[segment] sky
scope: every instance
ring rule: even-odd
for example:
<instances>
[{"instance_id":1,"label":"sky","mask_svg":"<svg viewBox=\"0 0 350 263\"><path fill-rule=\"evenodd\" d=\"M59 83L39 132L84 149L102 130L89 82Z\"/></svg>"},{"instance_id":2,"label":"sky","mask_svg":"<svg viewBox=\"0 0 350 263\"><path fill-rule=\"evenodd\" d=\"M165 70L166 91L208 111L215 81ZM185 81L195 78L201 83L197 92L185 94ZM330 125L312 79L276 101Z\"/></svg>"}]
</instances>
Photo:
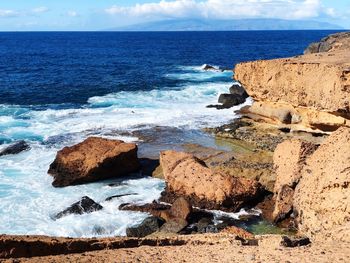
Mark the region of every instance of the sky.
<instances>
[{"instance_id":1,"label":"sky","mask_svg":"<svg viewBox=\"0 0 350 263\"><path fill-rule=\"evenodd\" d=\"M310 20L334 23L348 29L350 28L350 0L127 0L44 0L0 0L0 31L23 31L44 30L89 31L109 29L134 24L167 19L186 19L190 18L201 19L230 19L253 18L274 18L294 20Z\"/></svg>"}]
</instances>

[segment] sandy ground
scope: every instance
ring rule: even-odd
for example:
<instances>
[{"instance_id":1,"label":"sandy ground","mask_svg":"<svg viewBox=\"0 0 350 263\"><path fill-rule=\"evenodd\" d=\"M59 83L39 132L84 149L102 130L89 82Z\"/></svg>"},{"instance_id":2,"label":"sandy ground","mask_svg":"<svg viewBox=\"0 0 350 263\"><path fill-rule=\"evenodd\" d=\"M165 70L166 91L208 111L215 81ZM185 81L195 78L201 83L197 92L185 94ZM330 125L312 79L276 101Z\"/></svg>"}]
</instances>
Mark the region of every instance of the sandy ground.
<instances>
[{"instance_id":1,"label":"sandy ground","mask_svg":"<svg viewBox=\"0 0 350 263\"><path fill-rule=\"evenodd\" d=\"M195 236L186 237L188 240L187 244L178 246L142 246L135 248L127 248L104 250L75 254L52 256L0 260L0 262L85 262L89 263L100 262L169 262L173 263L178 262L278 262L315 262L319 263L326 262L350 262L350 244L340 243L313 243L307 246L295 248L285 248L280 245L281 236L259 236L259 246L244 246L232 236L212 235L200 235Z\"/></svg>"}]
</instances>

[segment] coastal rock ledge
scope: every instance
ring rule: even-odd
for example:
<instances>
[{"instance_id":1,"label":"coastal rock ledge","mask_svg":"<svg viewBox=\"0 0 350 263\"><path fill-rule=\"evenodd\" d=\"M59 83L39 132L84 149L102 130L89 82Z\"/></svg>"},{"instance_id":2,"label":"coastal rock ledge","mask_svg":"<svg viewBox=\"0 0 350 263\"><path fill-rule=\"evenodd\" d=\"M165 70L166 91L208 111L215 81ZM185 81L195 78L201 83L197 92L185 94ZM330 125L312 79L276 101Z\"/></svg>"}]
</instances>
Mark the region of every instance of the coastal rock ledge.
<instances>
[{"instance_id":1,"label":"coastal rock ledge","mask_svg":"<svg viewBox=\"0 0 350 263\"><path fill-rule=\"evenodd\" d=\"M126 175L130 173L138 171L139 167L139 162L137 156L137 146L133 143L128 143L118 140L112 140L95 137L91 137L78 144L70 147L64 148L58 152L55 160L50 166L48 173L54 177L53 186L60 187L85 183Z\"/></svg>"},{"instance_id":2,"label":"coastal rock ledge","mask_svg":"<svg viewBox=\"0 0 350 263\"><path fill-rule=\"evenodd\" d=\"M350 127L350 54L349 49L303 55L290 58L257 61L241 63L237 64L234 71L234 78L243 85L247 92L255 101L250 108L246 109L242 112L249 117L289 128L297 131L318 132L328 133L334 131L340 127ZM346 35L350 42L350 33Z\"/></svg>"}]
</instances>

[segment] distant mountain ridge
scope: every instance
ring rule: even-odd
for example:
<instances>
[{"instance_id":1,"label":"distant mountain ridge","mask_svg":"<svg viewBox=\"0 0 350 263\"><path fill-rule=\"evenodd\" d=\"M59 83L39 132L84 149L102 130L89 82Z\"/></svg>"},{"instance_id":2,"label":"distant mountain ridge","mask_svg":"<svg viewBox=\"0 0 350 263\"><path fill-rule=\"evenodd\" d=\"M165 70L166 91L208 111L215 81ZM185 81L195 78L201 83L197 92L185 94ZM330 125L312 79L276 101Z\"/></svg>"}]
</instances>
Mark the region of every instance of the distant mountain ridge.
<instances>
[{"instance_id":1,"label":"distant mountain ridge","mask_svg":"<svg viewBox=\"0 0 350 263\"><path fill-rule=\"evenodd\" d=\"M305 20L293 20L271 19L250 19L228 20L214 20L192 19L184 19L182 20L166 20L133 25L109 29L105 31L225 31L248 30L292 30L333 29L344 29L337 25L325 22L321 22Z\"/></svg>"}]
</instances>

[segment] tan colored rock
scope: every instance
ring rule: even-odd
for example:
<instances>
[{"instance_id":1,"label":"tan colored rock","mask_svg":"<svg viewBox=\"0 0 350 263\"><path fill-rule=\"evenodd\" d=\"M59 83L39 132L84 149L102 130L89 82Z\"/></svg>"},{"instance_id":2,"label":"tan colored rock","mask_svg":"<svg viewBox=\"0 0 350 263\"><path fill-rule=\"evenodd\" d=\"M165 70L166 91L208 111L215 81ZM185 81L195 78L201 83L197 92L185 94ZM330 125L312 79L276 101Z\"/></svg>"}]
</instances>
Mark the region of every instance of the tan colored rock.
<instances>
[{"instance_id":1,"label":"tan colored rock","mask_svg":"<svg viewBox=\"0 0 350 263\"><path fill-rule=\"evenodd\" d=\"M272 216L274 218L272 218L275 223L277 223L285 219L292 213L293 209L293 203L294 189L291 187L287 185L283 185L276 195L276 197L274 209Z\"/></svg>"},{"instance_id":2,"label":"tan colored rock","mask_svg":"<svg viewBox=\"0 0 350 263\"><path fill-rule=\"evenodd\" d=\"M178 196L184 196L190 199L192 204L203 208L231 210L235 211L244 205L261 197L262 191L261 185L256 181L243 178L237 178L221 173L215 173L202 161L190 154L182 152L170 151L165 151L160 153L160 162L163 168L165 179L168 187L163 195L163 200L173 199Z\"/></svg>"},{"instance_id":3,"label":"tan colored rock","mask_svg":"<svg viewBox=\"0 0 350 263\"><path fill-rule=\"evenodd\" d=\"M295 191L294 198L294 208L298 215L298 224L301 231L313 238L330 239L345 241L350 242L350 144L350 128L340 128L329 137L306 161L306 165L302 171L302 177Z\"/></svg>"},{"instance_id":4,"label":"tan colored rock","mask_svg":"<svg viewBox=\"0 0 350 263\"><path fill-rule=\"evenodd\" d=\"M278 194L284 185L286 185L294 189L301 177L301 172L305 164L306 158L315 151L317 147L315 144L295 139L287 140L277 146L273 157L274 167L277 175L275 184L274 189L274 193Z\"/></svg>"},{"instance_id":5,"label":"tan colored rock","mask_svg":"<svg viewBox=\"0 0 350 263\"><path fill-rule=\"evenodd\" d=\"M54 177L53 186L60 187L85 183L126 175L130 173L135 172L139 169L139 162L137 158L137 146L133 143L128 143L118 140L112 140L95 137L91 137L74 146L64 148L58 152L55 160L50 166L48 173Z\"/></svg>"},{"instance_id":6,"label":"tan colored rock","mask_svg":"<svg viewBox=\"0 0 350 263\"><path fill-rule=\"evenodd\" d=\"M336 52L305 55L291 58L268 60L240 63L236 65L234 72L234 76L244 87L248 93L255 101L274 102L289 104L295 107L306 107L320 111L333 112L340 112L349 119L350 109L350 51L338 51Z\"/></svg>"},{"instance_id":7,"label":"tan colored rock","mask_svg":"<svg viewBox=\"0 0 350 263\"><path fill-rule=\"evenodd\" d=\"M253 234L241 228L233 226L229 226L222 230L220 233L226 233L224 234L234 235L240 238L245 239L253 239L256 237Z\"/></svg>"}]
</instances>

